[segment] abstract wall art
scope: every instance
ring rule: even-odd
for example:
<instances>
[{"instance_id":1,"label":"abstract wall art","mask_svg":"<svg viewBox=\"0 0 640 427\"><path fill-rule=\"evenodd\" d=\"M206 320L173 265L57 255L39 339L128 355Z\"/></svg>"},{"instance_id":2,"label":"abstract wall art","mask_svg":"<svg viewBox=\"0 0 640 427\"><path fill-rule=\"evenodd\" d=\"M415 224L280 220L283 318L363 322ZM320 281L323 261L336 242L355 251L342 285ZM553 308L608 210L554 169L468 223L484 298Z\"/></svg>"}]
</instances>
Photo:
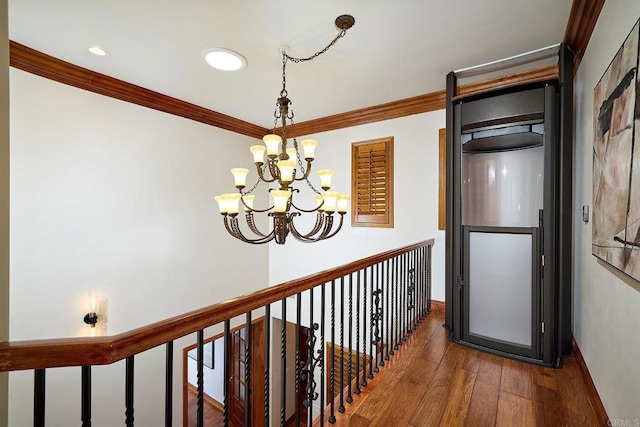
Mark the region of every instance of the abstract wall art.
<instances>
[{"instance_id":1,"label":"abstract wall art","mask_svg":"<svg viewBox=\"0 0 640 427\"><path fill-rule=\"evenodd\" d=\"M638 21L618 51L594 90L593 192L592 253L634 279L640 282L640 134L640 99L638 95L638 57L640 21Z\"/></svg>"}]
</instances>

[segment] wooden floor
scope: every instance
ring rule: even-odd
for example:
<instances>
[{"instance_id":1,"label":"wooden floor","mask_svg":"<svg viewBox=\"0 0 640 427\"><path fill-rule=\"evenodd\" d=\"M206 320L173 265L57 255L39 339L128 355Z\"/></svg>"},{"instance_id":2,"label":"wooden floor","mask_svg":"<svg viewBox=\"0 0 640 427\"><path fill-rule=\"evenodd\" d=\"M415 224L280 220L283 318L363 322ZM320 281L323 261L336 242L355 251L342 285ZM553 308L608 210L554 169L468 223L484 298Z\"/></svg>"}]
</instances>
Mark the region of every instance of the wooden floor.
<instances>
[{"instance_id":1,"label":"wooden floor","mask_svg":"<svg viewBox=\"0 0 640 427\"><path fill-rule=\"evenodd\" d=\"M446 330L442 326L444 313L434 311L420 326L397 354L363 390L359 396L354 395L354 402L346 405L345 414L336 413L337 422L326 426L381 426L414 426L598 426L597 418L586 394L586 388L574 359L566 357L563 369L551 369L502 358L452 343L447 338ZM221 425L216 410L205 405L205 425ZM190 395L189 426L195 426L195 399Z\"/></svg>"},{"instance_id":2,"label":"wooden floor","mask_svg":"<svg viewBox=\"0 0 640 427\"><path fill-rule=\"evenodd\" d=\"M367 387L354 408L349 408L345 416L340 416L337 425L346 426L526 426L598 426L597 418L586 394L586 387L573 357L566 358L563 369L546 368L488 354L449 342L443 326L443 313L434 311L422 324L391 366L383 368L384 374Z\"/></svg>"}]
</instances>

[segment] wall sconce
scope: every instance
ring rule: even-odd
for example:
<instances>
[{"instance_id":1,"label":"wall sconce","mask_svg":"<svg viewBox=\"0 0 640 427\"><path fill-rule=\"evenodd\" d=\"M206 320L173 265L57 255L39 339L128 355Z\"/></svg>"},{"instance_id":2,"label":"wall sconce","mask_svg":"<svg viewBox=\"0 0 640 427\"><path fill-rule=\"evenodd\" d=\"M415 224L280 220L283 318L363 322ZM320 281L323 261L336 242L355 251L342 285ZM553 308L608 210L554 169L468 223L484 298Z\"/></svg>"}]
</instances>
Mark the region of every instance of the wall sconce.
<instances>
[{"instance_id":1,"label":"wall sconce","mask_svg":"<svg viewBox=\"0 0 640 427\"><path fill-rule=\"evenodd\" d=\"M83 322L90 326L90 336L99 336L106 335L107 331L107 299L93 295L90 295L90 310L84 315Z\"/></svg>"},{"instance_id":2,"label":"wall sconce","mask_svg":"<svg viewBox=\"0 0 640 427\"><path fill-rule=\"evenodd\" d=\"M94 312L90 312L84 315L84 322L94 328L98 320L98 314Z\"/></svg>"}]
</instances>

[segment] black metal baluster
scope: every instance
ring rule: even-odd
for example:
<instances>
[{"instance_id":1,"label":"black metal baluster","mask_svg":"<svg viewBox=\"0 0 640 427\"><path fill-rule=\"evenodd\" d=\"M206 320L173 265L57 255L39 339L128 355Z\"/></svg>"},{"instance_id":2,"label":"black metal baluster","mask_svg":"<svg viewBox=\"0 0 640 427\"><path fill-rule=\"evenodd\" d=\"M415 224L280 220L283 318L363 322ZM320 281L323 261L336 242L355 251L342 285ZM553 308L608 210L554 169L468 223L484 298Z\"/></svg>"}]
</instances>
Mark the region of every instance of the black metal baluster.
<instances>
[{"instance_id":1,"label":"black metal baluster","mask_svg":"<svg viewBox=\"0 0 640 427\"><path fill-rule=\"evenodd\" d=\"M409 293L411 297L409 301L409 308L410 312L409 321L409 327L408 336L415 330L416 324L416 298L417 270L417 266L415 262L415 255L413 251L409 255L410 262L410 266L409 285Z\"/></svg>"},{"instance_id":2,"label":"black metal baluster","mask_svg":"<svg viewBox=\"0 0 640 427\"><path fill-rule=\"evenodd\" d=\"M363 314L362 347L362 352L363 358L362 365L362 377L361 386L365 387L368 385L367 378L367 351L366 353L367 345L367 291L367 271L366 267L363 271L363 306L362 304L363 310L362 316Z\"/></svg>"},{"instance_id":3,"label":"black metal baluster","mask_svg":"<svg viewBox=\"0 0 640 427\"><path fill-rule=\"evenodd\" d=\"M204 374L204 330L199 330L197 333L197 361L196 359L197 367L197 427L204 427L204 386L203 382Z\"/></svg>"},{"instance_id":4,"label":"black metal baluster","mask_svg":"<svg viewBox=\"0 0 640 427\"><path fill-rule=\"evenodd\" d=\"M340 280L341 291L340 294L340 345L341 349L340 360L340 403L337 410L341 413L344 413L346 409L344 405L344 337L344 314L345 292L345 279L343 275Z\"/></svg>"},{"instance_id":5,"label":"black metal baluster","mask_svg":"<svg viewBox=\"0 0 640 427\"><path fill-rule=\"evenodd\" d=\"M427 258L428 276L427 278L428 288L427 290L428 294L427 296L428 312L431 312L431 302L432 280L432 247L430 244L427 249Z\"/></svg>"},{"instance_id":6,"label":"black metal baluster","mask_svg":"<svg viewBox=\"0 0 640 427\"><path fill-rule=\"evenodd\" d=\"M126 427L134 427L134 356L130 356L126 358L125 365L125 423Z\"/></svg>"},{"instance_id":7,"label":"black metal baluster","mask_svg":"<svg viewBox=\"0 0 640 427\"><path fill-rule=\"evenodd\" d=\"M375 276L374 271L374 267L370 265L369 270L370 274L369 283L369 291L371 298L371 302L369 316L369 372L367 376L368 379L373 379L373 360L375 356L374 343L375 339L374 334L375 317L374 316L374 302L375 298L374 293L374 282Z\"/></svg>"},{"instance_id":8,"label":"black metal baluster","mask_svg":"<svg viewBox=\"0 0 640 427\"><path fill-rule=\"evenodd\" d=\"M385 296L386 304L386 323L385 321L386 330L386 351L385 360L390 360L390 335L391 331L390 327L391 323L390 310L391 303L390 299L390 271L391 261L386 259L385 264L386 278L385 282L386 298Z\"/></svg>"},{"instance_id":9,"label":"black metal baluster","mask_svg":"<svg viewBox=\"0 0 640 427\"><path fill-rule=\"evenodd\" d=\"M356 347L356 378L354 394L358 395L361 393L360 386L360 355L359 351L360 343L360 283L360 269L356 276Z\"/></svg>"},{"instance_id":10,"label":"black metal baluster","mask_svg":"<svg viewBox=\"0 0 640 427\"><path fill-rule=\"evenodd\" d=\"M314 326L318 326L314 324L314 287L310 291L310 322L309 320L310 327L308 331L307 342L308 359L305 370L307 383L307 397L306 404L308 419L307 426L313 426L313 408L312 403L314 399L313 392L314 394L315 389L314 385L315 379L313 375L313 366L315 345L315 335Z\"/></svg>"},{"instance_id":11,"label":"black metal baluster","mask_svg":"<svg viewBox=\"0 0 640 427\"><path fill-rule=\"evenodd\" d=\"M253 392L251 383L252 379L252 372L253 353L252 349L253 339L252 313L250 311L246 313L246 343L244 351L245 361L245 376L244 380L245 384L245 400L244 404L245 426L250 427L252 423L251 397Z\"/></svg>"},{"instance_id":12,"label":"black metal baluster","mask_svg":"<svg viewBox=\"0 0 640 427\"><path fill-rule=\"evenodd\" d=\"M81 366L81 415L82 427L91 427L91 409L92 405L91 388L91 366Z\"/></svg>"},{"instance_id":13,"label":"black metal baluster","mask_svg":"<svg viewBox=\"0 0 640 427\"><path fill-rule=\"evenodd\" d=\"M401 329L400 345L404 344L406 334L407 302L407 286L408 270L406 253L402 255L402 264L401 268L402 274L401 278L402 282L401 290L402 300L402 308Z\"/></svg>"},{"instance_id":14,"label":"black metal baluster","mask_svg":"<svg viewBox=\"0 0 640 427\"><path fill-rule=\"evenodd\" d=\"M320 332L320 349L318 349L321 378L320 381L320 426L324 426L325 391L325 356L326 352L325 350L326 346L325 341L325 314L326 310L325 305L326 298L324 282L321 286L321 305L320 310L321 316L320 323L321 321Z\"/></svg>"},{"instance_id":15,"label":"black metal baluster","mask_svg":"<svg viewBox=\"0 0 640 427\"><path fill-rule=\"evenodd\" d=\"M173 396L173 341L169 341L171 342L166 343L166 363L165 372L166 370L165 379L165 427L172 427L173 408L172 404Z\"/></svg>"},{"instance_id":16,"label":"black metal baluster","mask_svg":"<svg viewBox=\"0 0 640 427\"><path fill-rule=\"evenodd\" d=\"M422 248L418 248L416 251L416 259L417 265L416 269L417 271L416 276L417 298L416 311L417 323L421 323L423 319L423 296L424 296L422 287L423 281L423 267L424 267L421 256L422 256Z\"/></svg>"},{"instance_id":17,"label":"black metal baluster","mask_svg":"<svg viewBox=\"0 0 640 427\"><path fill-rule=\"evenodd\" d=\"M396 300L395 296L396 292L396 286L395 282L397 275L396 259L395 257L390 260L391 264L391 281L389 285L391 289L390 290L391 297L390 306L390 317L389 326L390 330L389 345L389 356L394 355L395 351L393 345L395 337L395 330L394 325L397 319Z\"/></svg>"},{"instance_id":18,"label":"black metal baluster","mask_svg":"<svg viewBox=\"0 0 640 427\"><path fill-rule=\"evenodd\" d=\"M418 258L420 265L420 311L421 323L424 319L425 295L424 289L425 277L424 271L425 273L424 251L424 247L419 250Z\"/></svg>"},{"instance_id":19,"label":"black metal baluster","mask_svg":"<svg viewBox=\"0 0 640 427\"><path fill-rule=\"evenodd\" d=\"M379 373L379 366L384 366L383 354L382 352L383 348L381 347L383 330L383 320L381 302L384 306L384 301L382 298L382 292L381 273L382 263L378 263L376 266L376 303L375 307L376 311L376 320L375 351L375 356L376 354L374 372ZM381 357L378 357L379 353Z\"/></svg>"},{"instance_id":20,"label":"black metal baluster","mask_svg":"<svg viewBox=\"0 0 640 427\"><path fill-rule=\"evenodd\" d=\"M301 367L301 344L300 340L301 330L301 307L302 297L301 293L298 293L296 303L296 326L295 349L295 394L296 398L295 413L295 418L296 426L300 426L300 396L301 390L300 386L302 365Z\"/></svg>"},{"instance_id":21,"label":"black metal baluster","mask_svg":"<svg viewBox=\"0 0 640 427\"><path fill-rule=\"evenodd\" d=\"M352 389L352 372L353 352L352 348L353 330L353 290L352 275L350 272L349 277L349 295L348 308L349 328L348 343L349 355L347 371L348 371L348 384L347 382L348 390L347 396L346 400L348 404L353 402Z\"/></svg>"},{"instance_id":22,"label":"black metal baluster","mask_svg":"<svg viewBox=\"0 0 640 427\"><path fill-rule=\"evenodd\" d=\"M398 349L399 328L401 312L400 310L401 306L400 289L400 280L399 276L400 268L400 256L398 256L394 258L395 264L395 278L394 283L395 305L396 310L394 318L394 323L395 327L394 334L394 344L393 349L394 351Z\"/></svg>"},{"instance_id":23,"label":"black metal baluster","mask_svg":"<svg viewBox=\"0 0 640 427\"><path fill-rule=\"evenodd\" d=\"M264 332L265 336L264 359L264 411L264 425L269 427L270 423L269 417L270 415L270 377L271 345L271 307L269 303L265 307L265 328Z\"/></svg>"},{"instance_id":24,"label":"black metal baluster","mask_svg":"<svg viewBox=\"0 0 640 427\"><path fill-rule=\"evenodd\" d=\"M284 427L286 422L286 367L286 345L287 347L286 338L287 314L287 303L286 298L282 298L282 310L281 341L281 400L280 423L281 427Z\"/></svg>"},{"instance_id":25,"label":"black metal baluster","mask_svg":"<svg viewBox=\"0 0 640 427\"><path fill-rule=\"evenodd\" d=\"M426 303L426 295L424 286L426 282L425 277L426 268L425 261L425 247L421 247L419 255L420 265L420 313L421 321L424 320L426 309L425 311Z\"/></svg>"},{"instance_id":26,"label":"black metal baluster","mask_svg":"<svg viewBox=\"0 0 640 427\"><path fill-rule=\"evenodd\" d=\"M223 366L223 375L224 379L223 384L223 423L224 427L229 427L230 423L229 416L230 394L230 384L231 380L230 375L230 366L231 362L230 347L231 343L230 324L230 320L224 320L224 334L223 345L224 349Z\"/></svg>"},{"instance_id":27,"label":"black metal baluster","mask_svg":"<svg viewBox=\"0 0 640 427\"><path fill-rule=\"evenodd\" d=\"M410 272L409 274L410 266L410 260L409 255L410 254L406 253L402 256L404 257L405 271L404 290L405 300L404 304L405 310L402 341L402 345L405 342L409 332L409 323L410 325L409 316L409 292Z\"/></svg>"},{"instance_id":28,"label":"black metal baluster","mask_svg":"<svg viewBox=\"0 0 640 427\"><path fill-rule=\"evenodd\" d=\"M330 310L331 326L330 324L331 332L332 353L328 356L331 357L330 385L330 413L328 421L331 423L335 423L336 419L334 410L335 400L335 280L331 280L331 301ZM323 343L323 349L327 348ZM321 414L323 411L321 406Z\"/></svg>"},{"instance_id":29,"label":"black metal baluster","mask_svg":"<svg viewBox=\"0 0 640 427\"><path fill-rule=\"evenodd\" d=\"M45 369L35 369L34 372L34 427L45 427L45 400L46 392Z\"/></svg>"}]
</instances>

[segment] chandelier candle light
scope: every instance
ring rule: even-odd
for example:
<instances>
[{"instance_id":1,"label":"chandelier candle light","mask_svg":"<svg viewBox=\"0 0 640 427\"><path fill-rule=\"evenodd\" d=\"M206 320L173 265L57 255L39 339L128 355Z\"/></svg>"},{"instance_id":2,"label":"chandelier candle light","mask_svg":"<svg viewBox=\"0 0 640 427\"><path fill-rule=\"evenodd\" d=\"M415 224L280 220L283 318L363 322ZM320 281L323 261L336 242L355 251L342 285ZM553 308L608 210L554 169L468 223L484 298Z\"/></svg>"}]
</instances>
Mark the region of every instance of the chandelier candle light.
<instances>
[{"instance_id":1,"label":"chandelier candle light","mask_svg":"<svg viewBox=\"0 0 640 427\"><path fill-rule=\"evenodd\" d=\"M341 229L349 201L349 195L338 193L330 190L333 171L328 169L318 170L322 193L314 187L309 180L311 164L314 159L317 142L311 139L305 139L298 144L296 137L292 138L293 147L287 147L287 121L293 124L294 113L289 107L291 103L286 88L286 65L288 60L297 63L311 60L324 53L347 33L345 32L354 25L355 19L349 15L342 15L336 19L335 24L340 32L324 49L306 58L295 58L290 56L282 48L282 89L276 104L274 127L274 133L263 137L264 145L255 145L250 147L259 180L249 190L245 190L247 176L250 170L243 168L235 168L231 169L238 192L216 196L226 229L232 236L247 243L260 244L274 240L277 244L284 244L287 236L291 234L298 240L304 242L317 242L334 236ZM310 209L303 209L294 204L293 194L300 191L291 185L296 181L305 181L315 194L316 206ZM273 206L262 210L254 207L255 195L251 194L261 182L278 184L278 188L269 188ZM294 225L294 217L316 212L316 223L308 233L300 233ZM264 233L259 230L255 222L254 213L265 213L272 218L272 227L270 232ZM240 203L244 209L247 226L256 235L250 238L245 236L239 226L238 215ZM339 222L334 230L334 215L337 211ZM281 123L279 136L275 132L279 119Z\"/></svg>"}]
</instances>

